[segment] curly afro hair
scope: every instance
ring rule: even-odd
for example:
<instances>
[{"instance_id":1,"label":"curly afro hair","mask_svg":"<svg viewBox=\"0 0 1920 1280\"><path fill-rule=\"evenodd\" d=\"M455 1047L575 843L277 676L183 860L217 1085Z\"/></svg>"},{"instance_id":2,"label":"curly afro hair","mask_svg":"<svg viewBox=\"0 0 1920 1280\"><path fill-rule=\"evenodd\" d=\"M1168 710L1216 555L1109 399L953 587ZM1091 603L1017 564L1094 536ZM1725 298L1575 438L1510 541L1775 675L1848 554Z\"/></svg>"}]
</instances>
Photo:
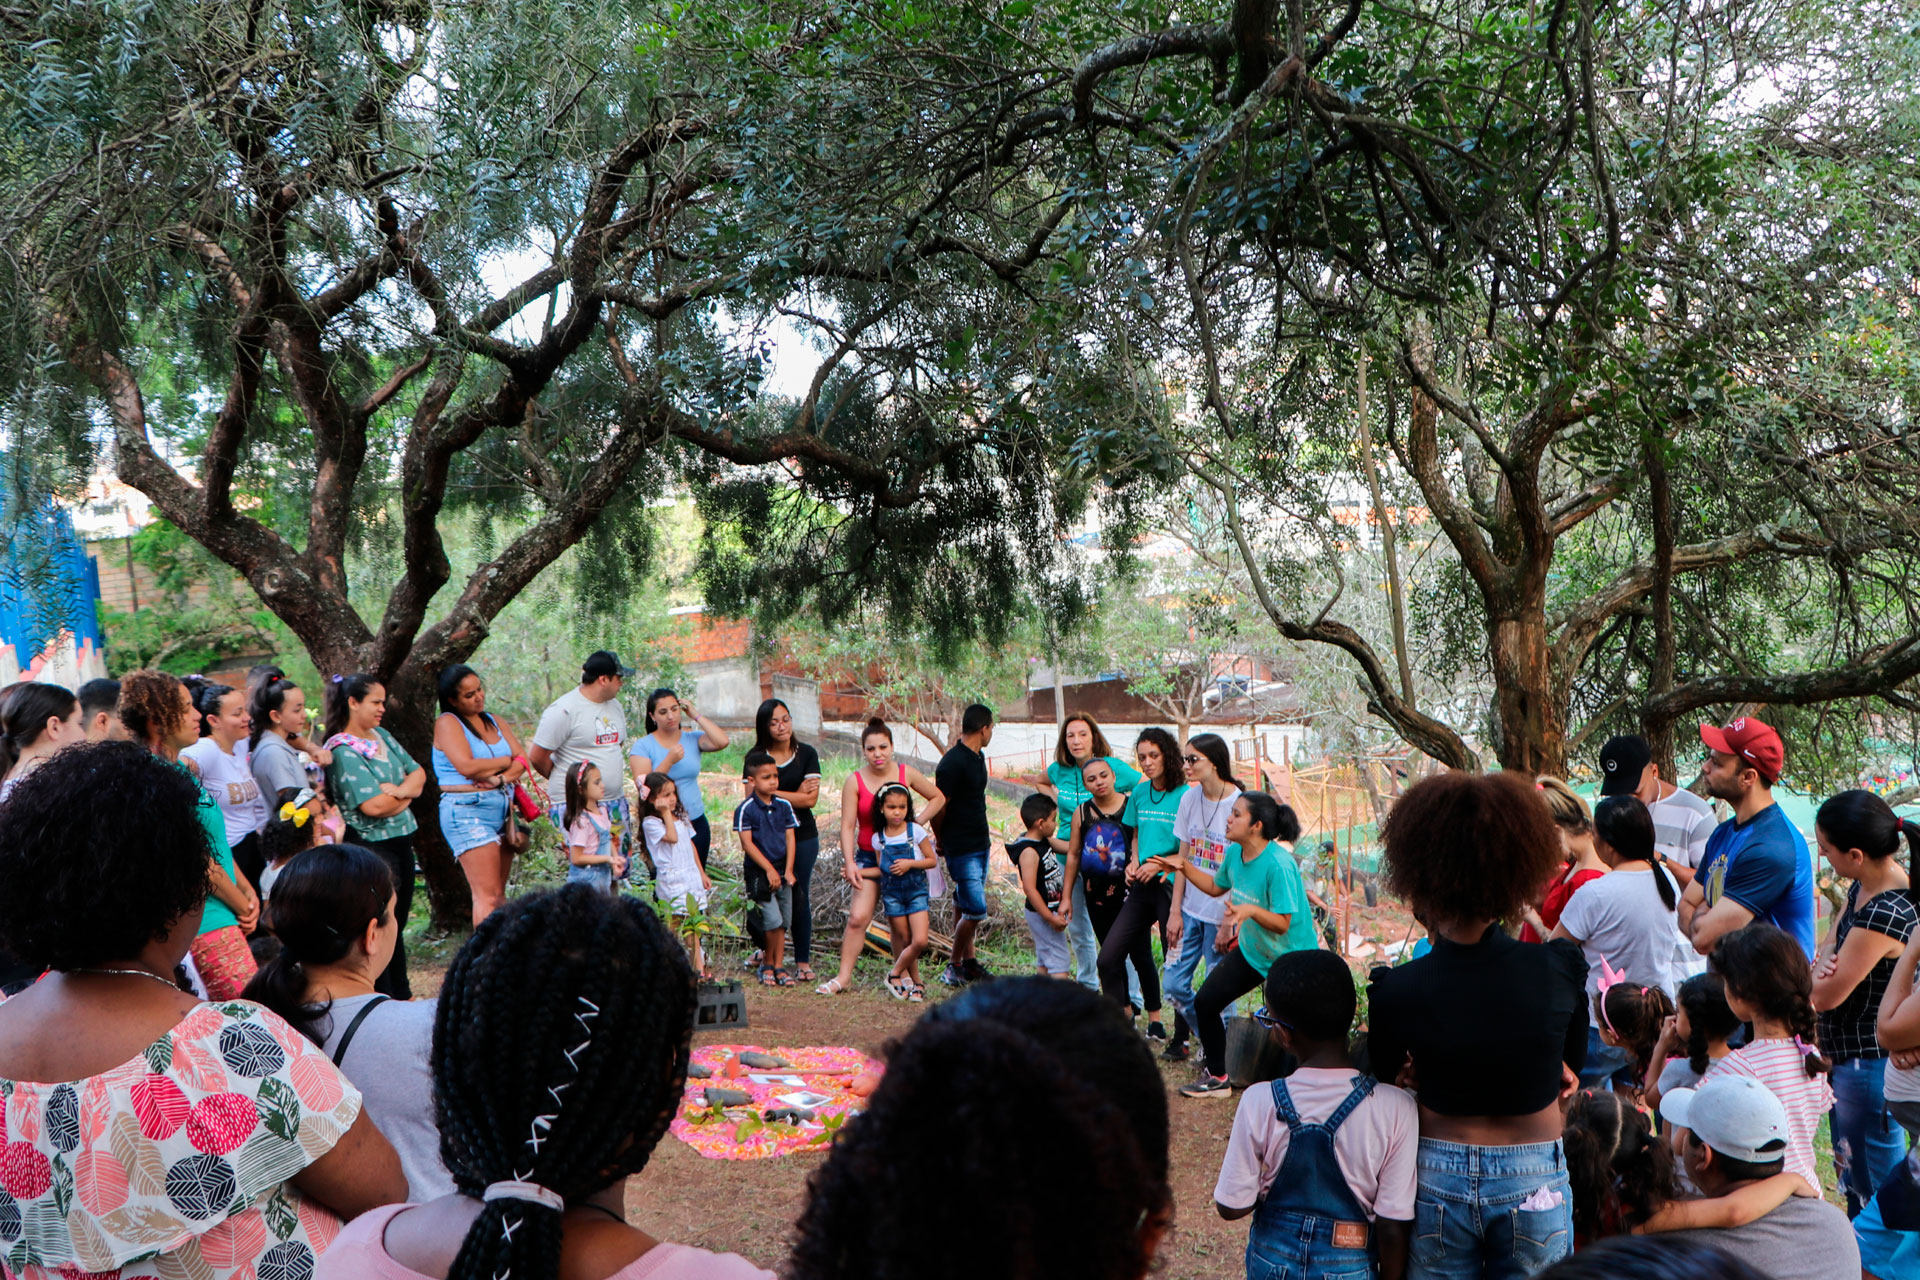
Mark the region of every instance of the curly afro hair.
<instances>
[{"instance_id":1,"label":"curly afro hair","mask_svg":"<svg viewBox=\"0 0 1920 1280\"><path fill-rule=\"evenodd\" d=\"M121 677L119 714L123 724L137 741L144 743L153 739L170 737L181 728L191 713L186 710L180 700L181 681L170 674L152 669L140 669Z\"/></svg>"},{"instance_id":2,"label":"curly afro hair","mask_svg":"<svg viewBox=\"0 0 1920 1280\"><path fill-rule=\"evenodd\" d=\"M1144 1275L1151 1262L1143 1227L1168 1207L1166 1090L1143 1044L1111 1005L1073 983L1008 977L941 1004L891 1049L888 1069L866 1112L850 1122L812 1178L786 1273L787 1279L950 1280L980 1276L1085 1275L1123 1280ZM938 1153L943 1194L929 1199L912 1170L923 1167L930 1153ZM929 1241L964 1242L930 1249Z\"/></svg>"},{"instance_id":3,"label":"curly afro hair","mask_svg":"<svg viewBox=\"0 0 1920 1280\"><path fill-rule=\"evenodd\" d=\"M21 779L0 811L0 945L23 962L63 971L127 960L167 933L186 914L198 916L205 898L211 849L197 813L202 790L189 774L128 741L69 745Z\"/></svg>"},{"instance_id":4,"label":"curly afro hair","mask_svg":"<svg viewBox=\"0 0 1920 1280\"><path fill-rule=\"evenodd\" d=\"M1381 834L1388 887L1427 922L1506 920L1533 901L1542 885L1563 865L1562 842L1549 808L1532 782L1512 772L1481 775L1450 771L1417 782L1391 808Z\"/></svg>"}]
</instances>

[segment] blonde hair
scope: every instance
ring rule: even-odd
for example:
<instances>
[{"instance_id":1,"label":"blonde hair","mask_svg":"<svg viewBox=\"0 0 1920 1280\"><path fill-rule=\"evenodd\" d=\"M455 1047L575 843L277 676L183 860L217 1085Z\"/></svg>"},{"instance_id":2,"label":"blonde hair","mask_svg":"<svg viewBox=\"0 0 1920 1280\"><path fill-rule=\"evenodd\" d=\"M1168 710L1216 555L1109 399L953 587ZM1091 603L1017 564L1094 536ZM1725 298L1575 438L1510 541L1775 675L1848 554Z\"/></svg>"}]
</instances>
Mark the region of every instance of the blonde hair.
<instances>
[{"instance_id":1,"label":"blonde hair","mask_svg":"<svg viewBox=\"0 0 1920 1280\"><path fill-rule=\"evenodd\" d=\"M1557 826L1572 834L1585 834L1593 831L1591 813L1584 799L1577 794L1567 782L1557 777L1542 775L1536 778L1536 784Z\"/></svg>"}]
</instances>

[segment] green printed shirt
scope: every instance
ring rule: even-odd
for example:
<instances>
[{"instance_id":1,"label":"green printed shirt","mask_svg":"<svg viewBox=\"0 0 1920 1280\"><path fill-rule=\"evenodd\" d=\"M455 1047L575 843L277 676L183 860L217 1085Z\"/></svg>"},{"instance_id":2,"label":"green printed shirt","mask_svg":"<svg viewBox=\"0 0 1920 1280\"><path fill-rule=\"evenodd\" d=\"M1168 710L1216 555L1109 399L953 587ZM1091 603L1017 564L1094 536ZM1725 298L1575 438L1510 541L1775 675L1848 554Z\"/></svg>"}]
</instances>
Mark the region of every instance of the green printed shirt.
<instances>
[{"instance_id":1,"label":"green printed shirt","mask_svg":"<svg viewBox=\"0 0 1920 1280\"><path fill-rule=\"evenodd\" d=\"M370 759L346 745L331 747L333 759L326 772L333 800L341 809L350 831L367 841L380 841L413 834L419 826L409 807L387 817L373 818L359 811L362 804L381 795L380 783L400 784L419 766L385 728L377 728L375 732L385 747L384 759Z\"/></svg>"},{"instance_id":2,"label":"green printed shirt","mask_svg":"<svg viewBox=\"0 0 1920 1280\"><path fill-rule=\"evenodd\" d=\"M1229 845L1215 884L1226 890L1228 903L1255 906L1272 913L1291 916L1287 931L1275 934L1251 919L1241 922L1238 935L1240 952L1255 971L1264 975L1278 956L1297 950L1319 949L1319 941L1297 862L1281 843L1272 841L1260 855L1247 862L1238 843Z\"/></svg>"}]
</instances>

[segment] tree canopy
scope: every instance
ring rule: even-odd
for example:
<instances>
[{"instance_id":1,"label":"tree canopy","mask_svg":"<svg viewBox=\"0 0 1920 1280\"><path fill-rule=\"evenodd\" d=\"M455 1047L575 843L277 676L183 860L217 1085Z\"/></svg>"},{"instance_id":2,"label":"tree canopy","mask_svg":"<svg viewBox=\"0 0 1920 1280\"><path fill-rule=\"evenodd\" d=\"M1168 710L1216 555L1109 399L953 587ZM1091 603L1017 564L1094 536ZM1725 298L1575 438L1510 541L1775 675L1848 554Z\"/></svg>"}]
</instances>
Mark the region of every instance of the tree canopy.
<instances>
[{"instance_id":1,"label":"tree canopy","mask_svg":"<svg viewBox=\"0 0 1920 1280\"><path fill-rule=\"evenodd\" d=\"M1004 639L1018 607L1065 621L1088 597L1062 528L1097 507L1114 553L1172 503L1190 511L1278 637L1344 652L1383 722L1443 762L1557 769L1583 734L1751 701L1918 711L1913 328L1920 37L1895 3L1607 4L1589 0L1075 5L1059 0L937 6L903 0L433 6L421 0L250 0L185 8L41 0L5 11L1 191L9 436L54 457L104 433L121 475L246 580L326 670L373 669L418 700L433 669L471 653L501 610L568 547L593 539L582 582L612 593L648 564L650 503L690 487L707 522L699 568L710 604L775 618L806 607L843 622L881 601L952 652ZM1351 510L1385 531L1386 611L1351 609ZM486 557L456 578L441 528L463 506L498 534ZM765 386L773 344L812 355L799 395ZM1465 670L1484 682L1484 716L1420 692Z\"/></svg>"}]
</instances>

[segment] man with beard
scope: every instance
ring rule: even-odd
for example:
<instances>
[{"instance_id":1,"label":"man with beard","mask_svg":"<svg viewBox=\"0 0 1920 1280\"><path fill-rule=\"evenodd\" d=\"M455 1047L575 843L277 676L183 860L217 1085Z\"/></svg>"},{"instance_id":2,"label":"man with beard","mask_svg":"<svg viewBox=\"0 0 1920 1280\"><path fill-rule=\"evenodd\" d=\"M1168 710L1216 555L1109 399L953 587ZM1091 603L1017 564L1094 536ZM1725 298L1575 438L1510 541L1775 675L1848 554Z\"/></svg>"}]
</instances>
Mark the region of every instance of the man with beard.
<instances>
[{"instance_id":1,"label":"man with beard","mask_svg":"<svg viewBox=\"0 0 1920 1280\"><path fill-rule=\"evenodd\" d=\"M1735 719L1723 728L1701 725L1700 737L1711 753L1702 773L1710 796L1730 803L1734 815L1712 833L1698 873L1679 906L1681 923L1697 952L1707 956L1719 939L1757 919L1771 923L1795 937L1811 959L1815 949L1813 863L1806 841L1774 800L1771 789L1779 780L1784 754L1781 739L1772 727L1751 716Z\"/></svg>"}]
</instances>

